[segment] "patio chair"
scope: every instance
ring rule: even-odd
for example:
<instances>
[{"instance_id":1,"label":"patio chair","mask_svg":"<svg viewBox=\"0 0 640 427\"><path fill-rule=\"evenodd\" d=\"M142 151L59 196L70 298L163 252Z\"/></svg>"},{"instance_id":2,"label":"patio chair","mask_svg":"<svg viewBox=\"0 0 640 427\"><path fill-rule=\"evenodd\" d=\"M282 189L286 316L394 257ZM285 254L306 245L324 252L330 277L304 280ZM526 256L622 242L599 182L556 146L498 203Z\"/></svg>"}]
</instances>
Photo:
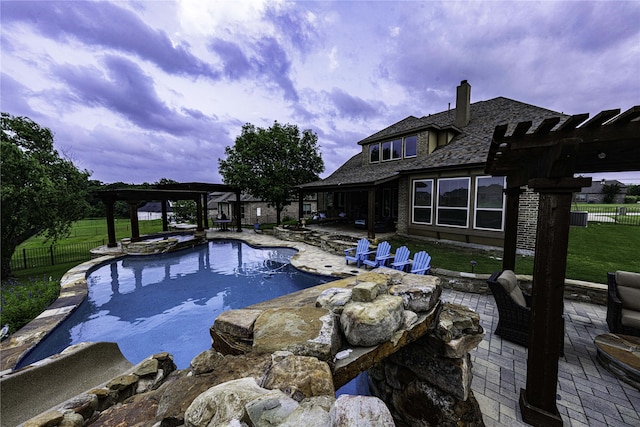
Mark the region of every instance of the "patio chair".
<instances>
[{"instance_id":1,"label":"patio chair","mask_svg":"<svg viewBox=\"0 0 640 427\"><path fill-rule=\"evenodd\" d=\"M636 273L624 271L617 271L614 273L608 273L607 323L611 332L627 335L640 336L640 273Z\"/></svg>"},{"instance_id":2,"label":"patio chair","mask_svg":"<svg viewBox=\"0 0 640 427\"><path fill-rule=\"evenodd\" d=\"M263 232L262 231L260 228L260 224L259 223L255 223L254 226L254 232L259 234Z\"/></svg>"},{"instance_id":3,"label":"patio chair","mask_svg":"<svg viewBox=\"0 0 640 427\"><path fill-rule=\"evenodd\" d=\"M528 348L530 327L531 309L531 296L523 293L518 285L516 276L514 272L510 270L506 270L493 273L487 281L487 283L493 295L498 309L499 319L494 333L504 339ZM564 355L564 333L562 333L560 341L560 355ZM564 319L562 319L562 329L564 330Z\"/></svg>"},{"instance_id":4,"label":"patio chair","mask_svg":"<svg viewBox=\"0 0 640 427\"><path fill-rule=\"evenodd\" d=\"M365 254L369 248L369 242L366 238L362 238L357 242L357 247L345 249L345 254L346 264L348 265L350 261L355 262L359 268L366 255ZM350 254L353 253L353 255Z\"/></svg>"},{"instance_id":5,"label":"patio chair","mask_svg":"<svg viewBox=\"0 0 640 427\"><path fill-rule=\"evenodd\" d=\"M389 265L396 270L404 271L407 265L411 264L411 261L409 261L409 250L406 246L402 246L397 249L395 254L393 262Z\"/></svg>"},{"instance_id":6,"label":"patio chair","mask_svg":"<svg viewBox=\"0 0 640 427\"><path fill-rule=\"evenodd\" d=\"M362 262L365 266L369 266L375 268L385 266L387 261L393 257L390 254L391 245L385 241L379 244L376 251L370 251L365 253ZM369 259L368 255L375 253L374 259Z\"/></svg>"},{"instance_id":7,"label":"patio chair","mask_svg":"<svg viewBox=\"0 0 640 427\"><path fill-rule=\"evenodd\" d=\"M411 264L411 268L410 273L415 274L423 275L425 274L429 274L431 257L426 251L421 251L416 253Z\"/></svg>"}]
</instances>

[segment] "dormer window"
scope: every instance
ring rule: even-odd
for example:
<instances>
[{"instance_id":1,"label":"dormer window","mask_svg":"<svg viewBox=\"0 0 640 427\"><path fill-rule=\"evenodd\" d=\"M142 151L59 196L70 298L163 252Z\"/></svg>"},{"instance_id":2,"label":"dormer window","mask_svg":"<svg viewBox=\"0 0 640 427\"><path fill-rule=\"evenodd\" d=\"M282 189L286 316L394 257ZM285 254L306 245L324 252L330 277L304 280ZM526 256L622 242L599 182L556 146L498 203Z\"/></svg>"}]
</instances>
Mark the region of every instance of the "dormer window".
<instances>
[{"instance_id":1,"label":"dormer window","mask_svg":"<svg viewBox=\"0 0 640 427\"><path fill-rule=\"evenodd\" d=\"M399 159L401 158L402 148L402 140L400 139L384 142L382 144L382 160L385 161Z\"/></svg>"},{"instance_id":2,"label":"dormer window","mask_svg":"<svg viewBox=\"0 0 640 427\"><path fill-rule=\"evenodd\" d=\"M380 143L369 144L369 159L370 163L376 163L382 161L390 161L405 158L417 156L417 136L413 135L408 137L387 141Z\"/></svg>"}]
</instances>

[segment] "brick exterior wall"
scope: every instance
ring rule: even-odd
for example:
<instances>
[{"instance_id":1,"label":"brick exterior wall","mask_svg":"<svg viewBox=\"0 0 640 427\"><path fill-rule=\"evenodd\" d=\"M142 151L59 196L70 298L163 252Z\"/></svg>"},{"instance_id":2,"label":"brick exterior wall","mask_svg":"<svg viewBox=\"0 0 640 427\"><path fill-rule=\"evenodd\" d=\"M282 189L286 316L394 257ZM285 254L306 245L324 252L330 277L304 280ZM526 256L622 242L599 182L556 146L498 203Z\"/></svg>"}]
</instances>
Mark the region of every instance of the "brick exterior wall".
<instances>
[{"instance_id":1,"label":"brick exterior wall","mask_svg":"<svg viewBox=\"0 0 640 427\"><path fill-rule=\"evenodd\" d=\"M539 194L528 188L520 196L518 220L518 233L516 245L517 249L520 249L534 251L535 249L537 226L537 219L539 199Z\"/></svg>"}]
</instances>

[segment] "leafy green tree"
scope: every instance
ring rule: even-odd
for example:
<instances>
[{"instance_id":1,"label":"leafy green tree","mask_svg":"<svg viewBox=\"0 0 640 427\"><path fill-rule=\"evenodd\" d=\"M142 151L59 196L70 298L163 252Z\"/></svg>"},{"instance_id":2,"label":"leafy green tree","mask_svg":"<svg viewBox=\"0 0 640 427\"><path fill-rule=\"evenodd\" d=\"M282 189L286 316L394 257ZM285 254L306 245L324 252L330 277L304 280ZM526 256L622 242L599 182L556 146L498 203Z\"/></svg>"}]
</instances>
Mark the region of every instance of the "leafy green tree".
<instances>
[{"instance_id":1,"label":"leafy green tree","mask_svg":"<svg viewBox=\"0 0 640 427\"><path fill-rule=\"evenodd\" d=\"M615 196L620 193L621 187L620 189L620 185L613 183L615 184L606 184L602 185L602 192L604 195L603 202L609 204L613 203L615 199Z\"/></svg>"},{"instance_id":2,"label":"leafy green tree","mask_svg":"<svg viewBox=\"0 0 640 427\"><path fill-rule=\"evenodd\" d=\"M273 126L267 129L260 128L248 123L243 126L240 136L236 138L234 147L225 147L226 159L219 159L219 170L224 182L263 200L276 209L276 223L281 224L281 212L296 196L296 186L318 179L318 175L325 169L317 143L317 135L310 130L305 130L301 133L296 125L282 125L275 121Z\"/></svg>"},{"instance_id":3,"label":"leafy green tree","mask_svg":"<svg viewBox=\"0 0 640 427\"><path fill-rule=\"evenodd\" d=\"M1 116L0 186L1 204L1 276L3 280L11 275L10 260L18 245L34 235L42 233L53 241L66 234L74 221L83 218L87 207L86 196L90 172L78 170L72 161L61 157L53 147L54 139L52 132L47 128L43 128L29 118L12 116L3 112Z\"/></svg>"},{"instance_id":4,"label":"leafy green tree","mask_svg":"<svg viewBox=\"0 0 640 427\"><path fill-rule=\"evenodd\" d=\"M640 196L640 185L634 184L630 184L627 188L627 195L632 196Z\"/></svg>"}]
</instances>

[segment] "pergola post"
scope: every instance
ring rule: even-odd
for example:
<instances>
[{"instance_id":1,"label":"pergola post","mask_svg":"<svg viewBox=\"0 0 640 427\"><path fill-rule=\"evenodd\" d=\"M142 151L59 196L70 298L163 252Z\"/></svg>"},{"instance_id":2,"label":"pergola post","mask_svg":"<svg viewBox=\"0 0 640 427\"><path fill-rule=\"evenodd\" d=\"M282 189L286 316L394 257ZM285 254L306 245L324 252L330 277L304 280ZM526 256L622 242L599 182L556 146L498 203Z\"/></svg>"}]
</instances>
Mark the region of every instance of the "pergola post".
<instances>
[{"instance_id":1,"label":"pergola post","mask_svg":"<svg viewBox=\"0 0 640 427\"><path fill-rule=\"evenodd\" d=\"M523 191L520 187L512 187L504 190L506 195L505 218L505 230L503 256L503 270L510 270L515 271L516 254L519 207L520 195Z\"/></svg>"},{"instance_id":2,"label":"pergola post","mask_svg":"<svg viewBox=\"0 0 640 427\"><path fill-rule=\"evenodd\" d=\"M130 201L128 202L130 214L131 232L131 241L134 242L140 241L139 222L138 223L137 209L138 201Z\"/></svg>"},{"instance_id":3,"label":"pergola post","mask_svg":"<svg viewBox=\"0 0 640 427\"><path fill-rule=\"evenodd\" d=\"M533 277L530 332L528 349L526 389L522 389L520 395L520 407L524 421L535 426L562 426L563 422L556 405L556 399L558 376L558 361L561 350L559 343L563 341L564 330L563 313L563 299L569 232L569 224L572 193L590 185L591 178L537 178L529 180L529 187L540 193Z\"/></svg>"},{"instance_id":4,"label":"pergola post","mask_svg":"<svg viewBox=\"0 0 640 427\"><path fill-rule=\"evenodd\" d=\"M114 208L115 200L106 200L104 201L106 213L107 228L108 238L108 247L117 247L115 227L115 221Z\"/></svg>"}]
</instances>

